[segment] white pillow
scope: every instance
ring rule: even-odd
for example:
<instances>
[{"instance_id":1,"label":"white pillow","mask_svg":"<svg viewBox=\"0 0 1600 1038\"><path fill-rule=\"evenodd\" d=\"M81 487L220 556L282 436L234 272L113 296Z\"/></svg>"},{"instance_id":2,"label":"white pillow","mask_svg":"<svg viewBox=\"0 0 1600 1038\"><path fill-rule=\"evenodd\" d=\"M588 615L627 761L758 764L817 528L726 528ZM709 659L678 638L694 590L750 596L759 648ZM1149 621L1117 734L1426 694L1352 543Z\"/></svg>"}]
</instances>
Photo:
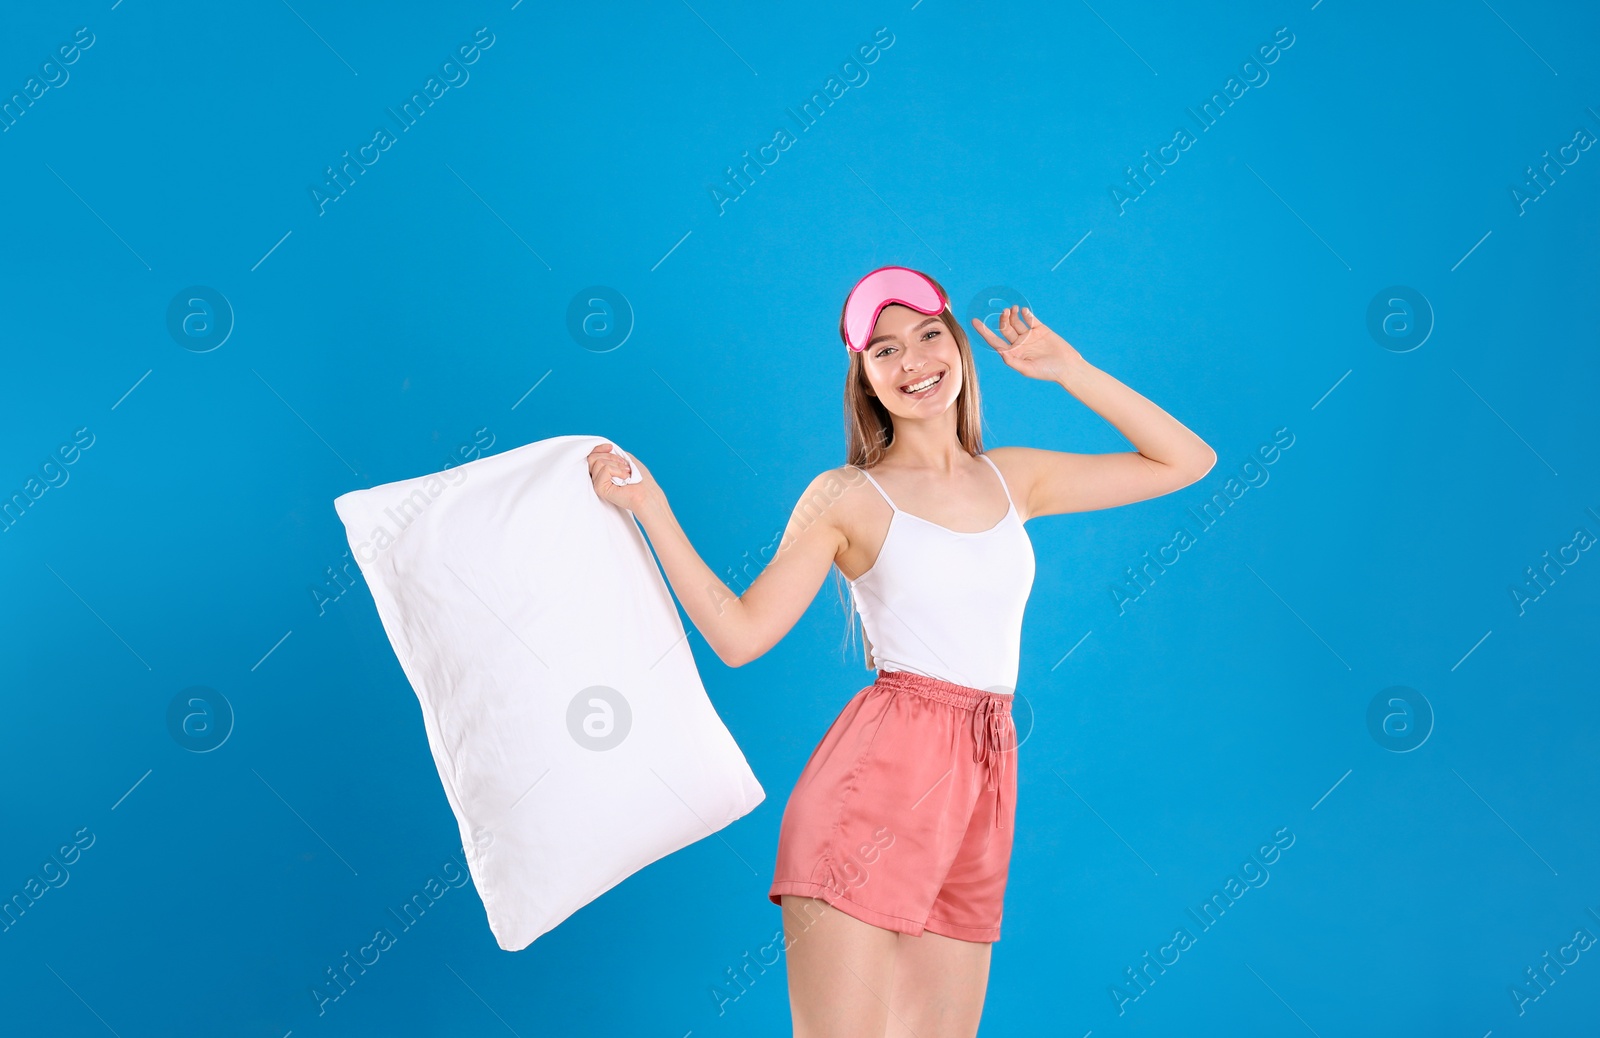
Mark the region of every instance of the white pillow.
<instances>
[{"instance_id":1,"label":"white pillow","mask_svg":"<svg viewBox=\"0 0 1600 1038\"><path fill-rule=\"evenodd\" d=\"M745 816L763 801L765 793L705 693L675 603L632 513L601 500L594 491L585 457L605 437L572 435L545 439L436 473L344 494L333 501L393 649L420 702L428 743L459 829L471 874L500 948L518 951L633 873Z\"/></svg>"}]
</instances>

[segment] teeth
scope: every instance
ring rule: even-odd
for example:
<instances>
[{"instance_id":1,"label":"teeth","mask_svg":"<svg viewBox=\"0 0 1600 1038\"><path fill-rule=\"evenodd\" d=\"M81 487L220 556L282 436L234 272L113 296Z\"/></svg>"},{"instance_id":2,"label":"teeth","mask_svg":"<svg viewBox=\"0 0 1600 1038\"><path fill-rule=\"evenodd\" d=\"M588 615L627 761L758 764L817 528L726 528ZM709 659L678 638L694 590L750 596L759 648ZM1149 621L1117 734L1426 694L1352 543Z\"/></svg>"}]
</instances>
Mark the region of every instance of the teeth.
<instances>
[{"instance_id":1,"label":"teeth","mask_svg":"<svg viewBox=\"0 0 1600 1038\"><path fill-rule=\"evenodd\" d=\"M942 379L943 373L939 375L907 387L903 387L903 390L908 393L914 393L922 390L936 383Z\"/></svg>"}]
</instances>

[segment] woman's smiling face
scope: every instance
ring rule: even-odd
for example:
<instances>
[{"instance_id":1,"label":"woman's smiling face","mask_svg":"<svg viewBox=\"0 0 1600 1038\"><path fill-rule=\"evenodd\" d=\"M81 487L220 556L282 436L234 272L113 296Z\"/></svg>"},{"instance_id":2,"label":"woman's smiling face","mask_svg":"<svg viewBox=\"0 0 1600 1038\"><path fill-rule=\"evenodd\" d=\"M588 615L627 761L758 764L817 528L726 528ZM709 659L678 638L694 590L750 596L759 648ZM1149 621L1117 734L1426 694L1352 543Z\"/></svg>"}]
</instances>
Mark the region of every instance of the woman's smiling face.
<instances>
[{"instance_id":1,"label":"woman's smiling face","mask_svg":"<svg viewBox=\"0 0 1600 1038\"><path fill-rule=\"evenodd\" d=\"M954 404L961 387L962 368L960 350L940 316L926 315L901 305L891 304L880 313L862 359L869 384L891 414L925 418L938 413ZM906 392L907 387L922 386L930 379L938 379L915 394Z\"/></svg>"}]
</instances>

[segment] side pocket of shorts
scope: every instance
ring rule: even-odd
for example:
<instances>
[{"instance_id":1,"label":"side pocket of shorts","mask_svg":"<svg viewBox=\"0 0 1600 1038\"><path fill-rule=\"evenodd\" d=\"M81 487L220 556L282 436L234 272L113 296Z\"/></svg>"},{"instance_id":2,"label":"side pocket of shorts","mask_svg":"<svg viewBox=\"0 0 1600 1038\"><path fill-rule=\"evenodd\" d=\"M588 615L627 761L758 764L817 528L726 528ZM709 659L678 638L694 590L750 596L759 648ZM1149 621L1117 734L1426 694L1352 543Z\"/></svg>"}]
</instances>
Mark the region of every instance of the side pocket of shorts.
<instances>
[{"instance_id":1,"label":"side pocket of shorts","mask_svg":"<svg viewBox=\"0 0 1600 1038\"><path fill-rule=\"evenodd\" d=\"M865 746L858 754L844 784L834 822L829 834L831 846L841 828L851 799L859 788L861 774L871 756L882 729L897 707L896 692L885 691L881 712L873 723L873 728Z\"/></svg>"},{"instance_id":2,"label":"side pocket of shorts","mask_svg":"<svg viewBox=\"0 0 1600 1038\"><path fill-rule=\"evenodd\" d=\"M862 750L858 753L846 778L834 814L834 820L812 873L811 881L819 883L835 896L848 897L847 887L840 879L835 853L843 824L852 798L859 788L861 773L872 755L883 726L896 706L893 692L886 691L882 709Z\"/></svg>"}]
</instances>

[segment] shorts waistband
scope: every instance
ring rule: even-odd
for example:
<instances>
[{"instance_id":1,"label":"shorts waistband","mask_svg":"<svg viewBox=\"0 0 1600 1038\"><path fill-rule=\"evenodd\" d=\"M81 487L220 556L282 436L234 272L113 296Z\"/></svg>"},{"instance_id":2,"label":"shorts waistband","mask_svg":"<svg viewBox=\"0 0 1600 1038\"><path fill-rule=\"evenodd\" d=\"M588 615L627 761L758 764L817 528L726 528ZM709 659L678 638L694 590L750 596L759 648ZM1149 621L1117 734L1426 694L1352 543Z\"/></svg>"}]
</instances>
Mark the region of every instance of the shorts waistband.
<instances>
[{"instance_id":1,"label":"shorts waistband","mask_svg":"<svg viewBox=\"0 0 1600 1038\"><path fill-rule=\"evenodd\" d=\"M907 671L891 670L879 670L874 684L888 689L908 692L961 708L974 709L988 704L987 709L1009 713L1014 695L991 692Z\"/></svg>"}]
</instances>

